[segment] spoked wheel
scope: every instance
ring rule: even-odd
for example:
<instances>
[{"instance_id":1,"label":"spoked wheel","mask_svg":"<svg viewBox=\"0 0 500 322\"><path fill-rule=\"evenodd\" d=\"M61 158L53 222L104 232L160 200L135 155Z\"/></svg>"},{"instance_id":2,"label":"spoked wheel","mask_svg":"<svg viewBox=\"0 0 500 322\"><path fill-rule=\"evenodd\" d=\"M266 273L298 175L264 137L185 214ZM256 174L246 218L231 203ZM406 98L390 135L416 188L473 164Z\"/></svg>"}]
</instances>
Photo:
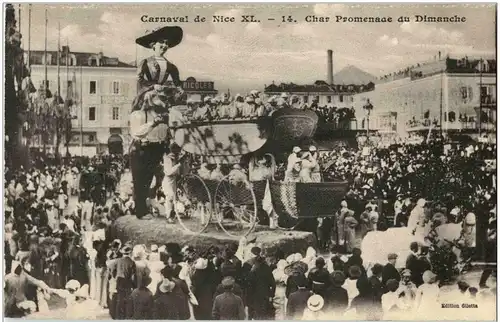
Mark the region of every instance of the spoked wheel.
<instances>
[{"instance_id":1,"label":"spoked wheel","mask_svg":"<svg viewBox=\"0 0 500 322\"><path fill-rule=\"evenodd\" d=\"M195 234L200 234L206 229L210 222L212 211L211 207L212 203L212 199L209 191L204 181L198 176L194 174L186 174L177 181L177 196L174 207L177 219L182 227L188 232Z\"/></svg>"},{"instance_id":2,"label":"spoked wheel","mask_svg":"<svg viewBox=\"0 0 500 322\"><path fill-rule=\"evenodd\" d=\"M219 225L228 236L240 237L246 236L252 232L255 227L257 219L257 201L251 183L247 180L235 180L229 176L225 176L218 185L215 192L214 201L214 212Z\"/></svg>"}]
</instances>

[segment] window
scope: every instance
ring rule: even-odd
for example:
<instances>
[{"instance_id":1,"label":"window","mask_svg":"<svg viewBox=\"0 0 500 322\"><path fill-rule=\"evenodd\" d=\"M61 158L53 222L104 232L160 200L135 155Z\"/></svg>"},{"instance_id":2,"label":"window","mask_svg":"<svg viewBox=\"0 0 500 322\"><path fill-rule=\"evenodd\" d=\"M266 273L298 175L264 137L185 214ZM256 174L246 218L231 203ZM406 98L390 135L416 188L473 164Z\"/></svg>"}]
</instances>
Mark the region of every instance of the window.
<instances>
[{"instance_id":1,"label":"window","mask_svg":"<svg viewBox=\"0 0 500 322\"><path fill-rule=\"evenodd\" d=\"M96 94L96 81L90 81L90 88L89 93L92 94Z\"/></svg>"},{"instance_id":2,"label":"window","mask_svg":"<svg viewBox=\"0 0 500 322\"><path fill-rule=\"evenodd\" d=\"M303 98L304 103L308 103L308 98L309 98L306 94Z\"/></svg>"},{"instance_id":3,"label":"window","mask_svg":"<svg viewBox=\"0 0 500 322\"><path fill-rule=\"evenodd\" d=\"M332 97L331 96L327 96L327 103L331 103L332 101Z\"/></svg>"},{"instance_id":4,"label":"window","mask_svg":"<svg viewBox=\"0 0 500 322\"><path fill-rule=\"evenodd\" d=\"M344 100L343 99L343 95L339 95L339 102L343 102Z\"/></svg>"},{"instance_id":5,"label":"window","mask_svg":"<svg viewBox=\"0 0 500 322\"><path fill-rule=\"evenodd\" d=\"M319 96L315 96L315 99L318 103L319 101Z\"/></svg>"},{"instance_id":6,"label":"window","mask_svg":"<svg viewBox=\"0 0 500 322\"><path fill-rule=\"evenodd\" d=\"M89 121L95 121L96 119L96 108L94 107L89 107L89 112L88 117Z\"/></svg>"},{"instance_id":7,"label":"window","mask_svg":"<svg viewBox=\"0 0 500 322\"><path fill-rule=\"evenodd\" d=\"M120 92L119 82L118 81L114 81L113 84L113 94L119 94Z\"/></svg>"},{"instance_id":8,"label":"window","mask_svg":"<svg viewBox=\"0 0 500 322\"><path fill-rule=\"evenodd\" d=\"M94 140L94 135L90 134L89 136L88 134L88 142L93 142Z\"/></svg>"},{"instance_id":9,"label":"window","mask_svg":"<svg viewBox=\"0 0 500 322\"><path fill-rule=\"evenodd\" d=\"M72 81L68 80L67 83L67 88L72 88Z\"/></svg>"},{"instance_id":10,"label":"window","mask_svg":"<svg viewBox=\"0 0 500 322\"><path fill-rule=\"evenodd\" d=\"M119 120L119 107L113 107L112 110L112 120Z\"/></svg>"}]
</instances>

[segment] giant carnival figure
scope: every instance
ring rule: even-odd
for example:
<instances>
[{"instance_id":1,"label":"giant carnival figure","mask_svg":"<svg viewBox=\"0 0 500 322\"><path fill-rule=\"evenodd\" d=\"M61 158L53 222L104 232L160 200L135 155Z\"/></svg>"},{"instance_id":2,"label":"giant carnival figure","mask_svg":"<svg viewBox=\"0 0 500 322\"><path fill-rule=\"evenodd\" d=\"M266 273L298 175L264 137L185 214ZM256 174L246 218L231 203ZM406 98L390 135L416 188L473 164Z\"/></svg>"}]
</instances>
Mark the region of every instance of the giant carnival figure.
<instances>
[{"instance_id":1,"label":"giant carnival figure","mask_svg":"<svg viewBox=\"0 0 500 322\"><path fill-rule=\"evenodd\" d=\"M138 93L133 102L132 112L130 116L130 132L134 142L131 146L130 157L134 191L135 211L137 217L142 218L150 212L147 203L147 198L151 195L150 186L168 146L169 137L168 124L168 109L182 99L184 95L177 67L165 58L167 50L176 46L180 43L183 37L183 30L176 26L167 26L150 31L136 40L136 44L153 50L154 55L142 60L138 66ZM174 86L168 85L169 75L172 79Z\"/></svg>"}]
</instances>

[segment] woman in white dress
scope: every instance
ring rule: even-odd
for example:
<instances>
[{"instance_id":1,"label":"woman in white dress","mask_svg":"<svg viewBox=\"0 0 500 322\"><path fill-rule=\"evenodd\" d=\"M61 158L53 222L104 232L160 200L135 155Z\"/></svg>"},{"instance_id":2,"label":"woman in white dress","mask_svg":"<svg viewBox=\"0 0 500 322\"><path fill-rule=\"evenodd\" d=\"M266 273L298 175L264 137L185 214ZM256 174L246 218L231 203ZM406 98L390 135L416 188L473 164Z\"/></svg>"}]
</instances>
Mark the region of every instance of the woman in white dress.
<instances>
[{"instance_id":1,"label":"woman in white dress","mask_svg":"<svg viewBox=\"0 0 500 322\"><path fill-rule=\"evenodd\" d=\"M439 315L440 308L439 297L440 290L438 285L436 282L436 275L428 270L424 272L423 277L424 284L418 287L416 294L414 310L417 317L424 319L436 319Z\"/></svg>"},{"instance_id":2,"label":"woman in white dress","mask_svg":"<svg viewBox=\"0 0 500 322\"><path fill-rule=\"evenodd\" d=\"M408 220L408 224L407 227L411 230L409 231L414 232L414 236L419 236L424 234L425 219L425 212L424 208L426 203L425 199L418 199L417 204L411 212Z\"/></svg>"}]
</instances>

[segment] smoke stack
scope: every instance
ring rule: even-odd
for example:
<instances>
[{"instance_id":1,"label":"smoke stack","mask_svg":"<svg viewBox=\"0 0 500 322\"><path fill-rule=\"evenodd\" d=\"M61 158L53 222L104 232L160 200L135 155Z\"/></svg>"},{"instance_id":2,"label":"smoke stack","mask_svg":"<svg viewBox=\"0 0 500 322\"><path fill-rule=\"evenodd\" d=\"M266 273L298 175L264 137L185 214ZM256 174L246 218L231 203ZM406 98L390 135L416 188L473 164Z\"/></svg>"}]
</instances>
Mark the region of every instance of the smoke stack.
<instances>
[{"instance_id":1,"label":"smoke stack","mask_svg":"<svg viewBox=\"0 0 500 322\"><path fill-rule=\"evenodd\" d=\"M333 52L332 50L328 50L327 53L327 81L329 85L333 85Z\"/></svg>"}]
</instances>

